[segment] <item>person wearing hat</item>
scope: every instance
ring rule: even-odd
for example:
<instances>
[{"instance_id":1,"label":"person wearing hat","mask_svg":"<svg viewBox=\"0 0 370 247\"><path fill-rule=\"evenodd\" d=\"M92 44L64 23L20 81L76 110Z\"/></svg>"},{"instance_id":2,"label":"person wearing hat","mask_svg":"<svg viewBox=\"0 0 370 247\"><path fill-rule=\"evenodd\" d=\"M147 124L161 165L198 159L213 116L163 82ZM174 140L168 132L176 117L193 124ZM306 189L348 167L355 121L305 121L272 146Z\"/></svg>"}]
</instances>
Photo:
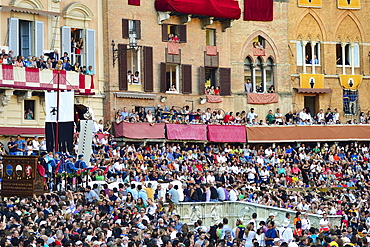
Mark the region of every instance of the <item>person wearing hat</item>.
<instances>
[{"instance_id":1,"label":"person wearing hat","mask_svg":"<svg viewBox=\"0 0 370 247\"><path fill-rule=\"evenodd\" d=\"M78 157L78 159L74 165L78 170L79 172L82 171L82 170L87 168L86 161L85 163L83 154L79 154ZM78 184L82 184L82 177L80 176L77 177L77 182Z\"/></svg>"},{"instance_id":2,"label":"person wearing hat","mask_svg":"<svg viewBox=\"0 0 370 247\"><path fill-rule=\"evenodd\" d=\"M62 171L67 173L68 174L72 174L74 173L79 169L75 167L73 161L75 157L72 155L67 156L68 159L63 163L63 167ZM73 178L69 177L67 179L67 184L71 185L72 183L72 179Z\"/></svg>"},{"instance_id":3,"label":"person wearing hat","mask_svg":"<svg viewBox=\"0 0 370 247\"><path fill-rule=\"evenodd\" d=\"M266 223L267 225L270 221L274 221L275 216L274 213L270 213L268 218L267 218Z\"/></svg>"},{"instance_id":4,"label":"person wearing hat","mask_svg":"<svg viewBox=\"0 0 370 247\"><path fill-rule=\"evenodd\" d=\"M279 230L280 236L280 240L281 238L282 242L285 242L289 244L294 238L293 235L293 231L289 225L290 225L289 219L288 221L287 219L283 221L282 226Z\"/></svg>"},{"instance_id":5,"label":"person wearing hat","mask_svg":"<svg viewBox=\"0 0 370 247\"><path fill-rule=\"evenodd\" d=\"M275 247L279 247L281 243L281 240L279 238L275 238L273 241L273 245L271 246Z\"/></svg>"}]
</instances>

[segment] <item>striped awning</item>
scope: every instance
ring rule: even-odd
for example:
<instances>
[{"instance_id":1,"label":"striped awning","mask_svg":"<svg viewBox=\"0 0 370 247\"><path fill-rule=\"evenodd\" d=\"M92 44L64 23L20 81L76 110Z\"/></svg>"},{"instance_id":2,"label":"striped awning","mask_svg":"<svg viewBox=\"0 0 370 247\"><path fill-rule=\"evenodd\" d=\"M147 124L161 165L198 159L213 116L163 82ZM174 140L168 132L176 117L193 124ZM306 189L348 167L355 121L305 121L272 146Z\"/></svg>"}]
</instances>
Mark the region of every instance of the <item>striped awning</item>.
<instances>
[{"instance_id":1,"label":"striped awning","mask_svg":"<svg viewBox=\"0 0 370 247\"><path fill-rule=\"evenodd\" d=\"M119 98L125 98L142 99L153 99L153 101L156 97L156 95L154 94L149 94L137 93L121 92L115 92L114 95Z\"/></svg>"},{"instance_id":2,"label":"striped awning","mask_svg":"<svg viewBox=\"0 0 370 247\"><path fill-rule=\"evenodd\" d=\"M22 7L8 6L0 5L0 10L5 11L11 11L23 13L33 14L47 16L61 16L63 15L59 12L56 12L48 11L37 9L24 8Z\"/></svg>"},{"instance_id":3,"label":"striped awning","mask_svg":"<svg viewBox=\"0 0 370 247\"><path fill-rule=\"evenodd\" d=\"M294 88L297 89L298 93L310 93L314 94L321 93L332 93L332 89L326 88Z\"/></svg>"}]
</instances>

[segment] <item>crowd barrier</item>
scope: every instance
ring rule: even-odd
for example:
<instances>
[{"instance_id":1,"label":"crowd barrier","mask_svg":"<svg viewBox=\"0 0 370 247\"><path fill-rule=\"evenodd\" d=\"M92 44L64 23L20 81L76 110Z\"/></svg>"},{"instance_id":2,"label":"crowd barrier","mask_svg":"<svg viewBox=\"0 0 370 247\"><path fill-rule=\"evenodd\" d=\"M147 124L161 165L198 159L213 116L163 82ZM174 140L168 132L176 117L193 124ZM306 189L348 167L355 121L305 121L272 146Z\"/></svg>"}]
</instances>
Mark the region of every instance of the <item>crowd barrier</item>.
<instances>
[{"instance_id":1,"label":"crowd barrier","mask_svg":"<svg viewBox=\"0 0 370 247\"><path fill-rule=\"evenodd\" d=\"M115 137L120 137L132 139L161 139L185 141L195 140L200 141L228 143L270 143L293 142L323 142L346 141L370 141L370 125L327 125L305 126L255 126L233 125L209 125L187 124L167 124L129 123L122 122L118 124L114 122Z\"/></svg>"}]
</instances>

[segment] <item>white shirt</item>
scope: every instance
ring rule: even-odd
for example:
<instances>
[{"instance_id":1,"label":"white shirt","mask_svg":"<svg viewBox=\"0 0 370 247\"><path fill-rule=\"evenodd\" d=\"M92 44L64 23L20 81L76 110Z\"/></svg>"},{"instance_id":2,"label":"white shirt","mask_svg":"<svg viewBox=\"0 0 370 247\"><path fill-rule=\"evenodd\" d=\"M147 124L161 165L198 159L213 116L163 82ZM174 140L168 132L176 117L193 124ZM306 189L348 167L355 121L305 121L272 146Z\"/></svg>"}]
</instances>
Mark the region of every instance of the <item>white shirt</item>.
<instances>
[{"instance_id":1,"label":"white shirt","mask_svg":"<svg viewBox=\"0 0 370 247\"><path fill-rule=\"evenodd\" d=\"M293 239L293 230L289 227L283 227L279 229L280 238L282 241L283 242L290 243Z\"/></svg>"},{"instance_id":2,"label":"white shirt","mask_svg":"<svg viewBox=\"0 0 370 247\"><path fill-rule=\"evenodd\" d=\"M33 150L34 150L38 151L39 149L39 145L40 145L38 141L34 140L32 142Z\"/></svg>"},{"instance_id":3,"label":"white shirt","mask_svg":"<svg viewBox=\"0 0 370 247\"><path fill-rule=\"evenodd\" d=\"M236 193L235 189L231 189L229 193L229 201L237 201L237 191Z\"/></svg>"},{"instance_id":4,"label":"white shirt","mask_svg":"<svg viewBox=\"0 0 370 247\"><path fill-rule=\"evenodd\" d=\"M259 116L257 114L253 112L252 114L252 112L248 112L247 116L247 120L248 118L251 122L253 119L257 119L255 118Z\"/></svg>"},{"instance_id":5,"label":"white shirt","mask_svg":"<svg viewBox=\"0 0 370 247\"><path fill-rule=\"evenodd\" d=\"M302 230L307 230L311 228L311 223L309 219L304 218L302 219L301 220L302 226Z\"/></svg>"},{"instance_id":6,"label":"white shirt","mask_svg":"<svg viewBox=\"0 0 370 247\"><path fill-rule=\"evenodd\" d=\"M329 219L327 219L321 218L319 223L320 227L324 228L329 226Z\"/></svg>"}]
</instances>

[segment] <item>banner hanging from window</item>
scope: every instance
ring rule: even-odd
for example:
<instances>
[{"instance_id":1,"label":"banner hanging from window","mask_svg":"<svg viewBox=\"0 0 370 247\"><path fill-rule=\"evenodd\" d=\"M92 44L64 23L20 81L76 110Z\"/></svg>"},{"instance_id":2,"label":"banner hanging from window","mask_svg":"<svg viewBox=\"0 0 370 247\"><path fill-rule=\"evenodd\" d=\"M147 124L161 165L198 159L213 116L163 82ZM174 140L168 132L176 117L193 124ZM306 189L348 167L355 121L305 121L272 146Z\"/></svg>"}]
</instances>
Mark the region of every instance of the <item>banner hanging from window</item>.
<instances>
[{"instance_id":1,"label":"banner hanging from window","mask_svg":"<svg viewBox=\"0 0 370 247\"><path fill-rule=\"evenodd\" d=\"M244 20L247 21L273 21L273 7L274 1L272 0L244 0Z\"/></svg>"},{"instance_id":2,"label":"banner hanging from window","mask_svg":"<svg viewBox=\"0 0 370 247\"><path fill-rule=\"evenodd\" d=\"M360 2L362 1L360 0L337 0L338 4L338 8L341 9L360 9L361 7Z\"/></svg>"},{"instance_id":3,"label":"banner hanging from window","mask_svg":"<svg viewBox=\"0 0 370 247\"><path fill-rule=\"evenodd\" d=\"M304 7L321 8L322 6L322 0L298 0L298 6L300 7Z\"/></svg>"},{"instance_id":4,"label":"banner hanging from window","mask_svg":"<svg viewBox=\"0 0 370 247\"><path fill-rule=\"evenodd\" d=\"M140 6L140 0L128 0L128 4L131 5Z\"/></svg>"}]
</instances>

